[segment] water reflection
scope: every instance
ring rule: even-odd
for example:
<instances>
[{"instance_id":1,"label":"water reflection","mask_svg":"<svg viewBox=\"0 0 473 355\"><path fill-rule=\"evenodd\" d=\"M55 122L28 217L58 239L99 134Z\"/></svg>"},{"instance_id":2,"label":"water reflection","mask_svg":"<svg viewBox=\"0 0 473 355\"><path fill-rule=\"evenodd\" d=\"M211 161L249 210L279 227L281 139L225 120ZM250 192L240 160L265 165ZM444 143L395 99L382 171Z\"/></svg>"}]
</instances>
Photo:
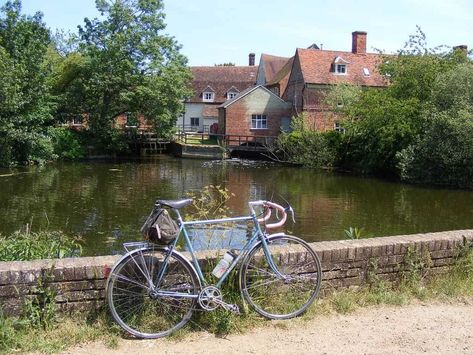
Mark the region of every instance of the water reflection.
<instances>
[{"instance_id":1,"label":"water reflection","mask_svg":"<svg viewBox=\"0 0 473 355\"><path fill-rule=\"evenodd\" d=\"M11 170L0 170L0 233L9 234L28 223L33 225L33 230L49 228L82 234L85 239L85 252L89 255L104 254L120 250L122 242L141 238L138 231L157 197L170 199L184 196L186 192L210 184L222 184L236 195L228 203L235 215L248 214L247 201L251 199L273 199L283 203L282 197L290 201L296 211L297 223L288 225L288 229L307 240L326 240L343 238L343 230L351 226L363 228L366 234L374 236L473 228L473 192L424 188L371 179L322 173L306 169L282 166L264 162L234 161L229 162L174 159L166 156L135 161L60 164Z\"/></svg>"}]
</instances>

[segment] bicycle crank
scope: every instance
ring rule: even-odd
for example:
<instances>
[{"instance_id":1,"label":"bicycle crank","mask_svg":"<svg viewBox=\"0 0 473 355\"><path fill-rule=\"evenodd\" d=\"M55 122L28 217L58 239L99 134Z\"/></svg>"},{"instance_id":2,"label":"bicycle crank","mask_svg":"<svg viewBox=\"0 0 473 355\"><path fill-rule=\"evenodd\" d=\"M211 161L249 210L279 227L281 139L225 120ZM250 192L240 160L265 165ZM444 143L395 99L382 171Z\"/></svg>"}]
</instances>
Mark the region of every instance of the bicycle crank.
<instances>
[{"instance_id":1,"label":"bicycle crank","mask_svg":"<svg viewBox=\"0 0 473 355\"><path fill-rule=\"evenodd\" d=\"M208 286L204 288L199 294L198 301L199 305L206 311L212 311L219 307L219 306L235 314L240 314L239 308L237 305L233 304L226 303L222 298L221 290L214 286Z\"/></svg>"}]
</instances>

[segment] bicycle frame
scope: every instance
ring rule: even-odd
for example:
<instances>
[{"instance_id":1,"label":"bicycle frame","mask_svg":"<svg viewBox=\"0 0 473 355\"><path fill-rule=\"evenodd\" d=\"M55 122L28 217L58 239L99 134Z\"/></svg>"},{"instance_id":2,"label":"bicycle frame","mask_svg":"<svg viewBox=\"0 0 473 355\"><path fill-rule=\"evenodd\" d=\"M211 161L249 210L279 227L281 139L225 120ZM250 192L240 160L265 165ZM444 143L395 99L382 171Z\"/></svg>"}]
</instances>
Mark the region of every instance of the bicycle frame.
<instances>
[{"instance_id":1,"label":"bicycle frame","mask_svg":"<svg viewBox=\"0 0 473 355\"><path fill-rule=\"evenodd\" d=\"M178 237L176 239L170 246L170 252L163 262L163 266L160 270L158 277L158 285L155 285L158 289L160 281L166 270L168 257L169 257L179 241L181 235L183 235L185 243L191 256L191 262L200 280L205 287L208 283L204 276L191 242L191 238L190 238L186 228L188 226L208 224L221 224L233 222L245 222L252 221L254 226L253 233L251 237L242 248L239 254L214 286L220 288L229 275L240 261L241 259L245 257L259 239L262 244L264 253L270 267L279 277L284 278L284 277L279 271L273 261L266 241L266 235L262 230L255 212L253 209L250 216L206 220L184 221L177 208L175 211L180 228ZM194 295L183 294L179 296L192 298L199 297ZM176 293L172 293L175 297ZM162 295L165 296L164 292Z\"/></svg>"}]
</instances>

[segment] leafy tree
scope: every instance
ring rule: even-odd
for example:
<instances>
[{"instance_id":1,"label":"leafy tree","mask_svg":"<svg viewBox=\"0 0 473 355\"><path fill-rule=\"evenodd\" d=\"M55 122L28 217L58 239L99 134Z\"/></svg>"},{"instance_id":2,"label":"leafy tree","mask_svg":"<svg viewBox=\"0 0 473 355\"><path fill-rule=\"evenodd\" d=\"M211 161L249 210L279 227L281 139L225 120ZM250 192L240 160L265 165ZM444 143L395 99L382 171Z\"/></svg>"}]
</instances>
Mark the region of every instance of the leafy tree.
<instances>
[{"instance_id":1,"label":"leafy tree","mask_svg":"<svg viewBox=\"0 0 473 355\"><path fill-rule=\"evenodd\" d=\"M385 56L383 64L379 68L389 82L389 86L384 89L367 89L354 95L348 95L350 104L339 112L344 114L348 120L344 124L347 132L343 136L339 151L339 163L342 167L365 173L388 175L399 177L400 152L416 141L418 136L425 132L426 122L428 115L424 114L429 108L433 101L437 100L437 105L446 104L446 97L454 98L454 90L444 97L447 91L454 88L439 90L435 94L432 89L439 81L445 73L462 65L468 60L465 54L458 51L452 51L446 52L444 47L428 48L425 34L418 28L416 33L410 37L404 48L395 56ZM331 96L345 92L354 93L353 89L338 87L332 90ZM462 90L467 79L462 82L457 82L456 90Z\"/></svg>"},{"instance_id":2,"label":"leafy tree","mask_svg":"<svg viewBox=\"0 0 473 355\"><path fill-rule=\"evenodd\" d=\"M438 75L432 89L432 103L424 109L422 114L425 122L423 130L419 133L415 141L398 154L399 166L401 178L406 181L446 185L464 188L473 188L473 64L460 64L450 71Z\"/></svg>"},{"instance_id":3,"label":"leafy tree","mask_svg":"<svg viewBox=\"0 0 473 355\"><path fill-rule=\"evenodd\" d=\"M332 167L336 158L336 149L339 137L336 132L324 133L313 131L306 127L306 119L304 114L293 118L291 124L291 133L281 133L273 146L269 147L270 158L277 161L316 168L323 168Z\"/></svg>"},{"instance_id":4,"label":"leafy tree","mask_svg":"<svg viewBox=\"0 0 473 355\"><path fill-rule=\"evenodd\" d=\"M42 20L42 16L39 12L32 16L21 15L21 4L19 0L9 1L1 8L0 17L0 75L1 79L0 86L0 165L8 165L18 162L40 161L53 158L53 154L51 141L47 135L47 127L52 124L52 113L55 107L54 99L50 91L50 80L51 66L48 55L48 50L50 43L50 34Z\"/></svg>"},{"instance_id":5,"label":"leafy tree","mask_svg":"<svg viewBox=\"0 0 473 355\"><path fill-rule=\"evenodd\" d=\"M87 112L90 129L94 136L100 139L103 148L111 151L120 149L118 132L113 125L114 119L122 113L143 114L161 136L172 132L176 119L182 111L182 100L189 94L188 87L190 73L186 67L186 58L179 53L179 47L174 38L161 33L165 28L162 0L96 0L96 5L103 18L90 20L86 18L84 26L79 26L79 53L69 54L64 63L64 71L58 87L67 87L61 110L62 114Z\"/></svg>"}]
</instances>

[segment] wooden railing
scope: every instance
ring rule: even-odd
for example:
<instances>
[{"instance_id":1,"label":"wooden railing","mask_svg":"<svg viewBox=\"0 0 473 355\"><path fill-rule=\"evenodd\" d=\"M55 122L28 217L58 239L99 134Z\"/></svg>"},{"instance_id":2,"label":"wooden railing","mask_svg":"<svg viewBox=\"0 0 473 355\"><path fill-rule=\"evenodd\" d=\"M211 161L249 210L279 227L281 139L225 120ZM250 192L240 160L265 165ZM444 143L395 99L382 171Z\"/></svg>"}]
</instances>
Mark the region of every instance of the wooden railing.
<instances>
[{"instance_id":1,"label":"wooden railing","mask_svg":"<svg viewBox=\"0 0 473 355\"><path fill-rule=\"evenodd\" d=\"M198 144L219 145L228 148L236 148L238 147L247 150L263 150L273 143L277 136L261 136L239 135L229 135L219 134L199 133L181 132L176 135L179 140L185 144Z\"/></svg>"}]
</instances>

